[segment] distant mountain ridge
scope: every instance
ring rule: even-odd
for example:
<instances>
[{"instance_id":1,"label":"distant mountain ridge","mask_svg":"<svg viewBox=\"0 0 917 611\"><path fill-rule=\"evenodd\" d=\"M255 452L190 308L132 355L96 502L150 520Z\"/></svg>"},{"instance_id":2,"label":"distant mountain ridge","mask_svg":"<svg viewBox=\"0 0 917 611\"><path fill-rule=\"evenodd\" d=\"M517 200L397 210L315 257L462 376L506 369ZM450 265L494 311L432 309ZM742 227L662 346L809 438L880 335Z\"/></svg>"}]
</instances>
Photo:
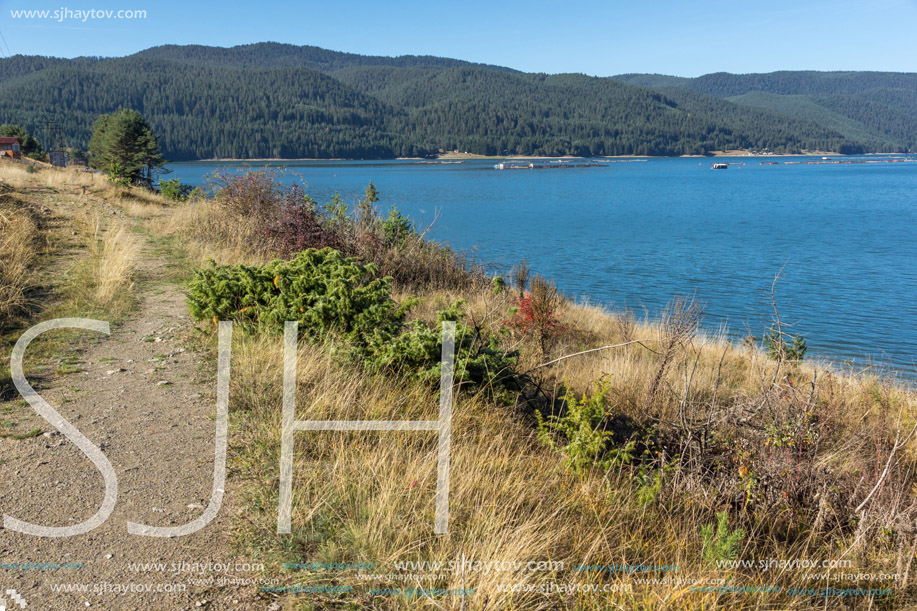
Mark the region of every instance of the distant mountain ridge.
<instances>
[{"instance_id":1,"label":"distant mountain ridge","mask_svg":"<svg viewBox=\"0 0 917 611\"><path fill-rule=\"evenodd\" d=\"M134 56L205 65L256 68L301 67L327 72L355 66L384 66L408 68L437 68L476 67L508 72L518 72L510 68L441 57L405 55L396 57L363 55L329 50L313 46L299 46L285 43L263 42L226 48L198 45L163 45L140 51Z\"/></svg>"},{"instance_id":2,"label":"distant mountain ridge","mask_svg":"<svg viewBox=\"0 0 917 611\"><path fill-rule=\"evenodd\" d=\"M690 78L651 74L628 74L611 77L617 80L662 91L672 88L688 89L746 106L772 111L787 117L815 121L839 133L849 140L859 141L871 150L894 149L914 151L917 146L917 73L873 72L851 72L781 71L764 74L742 74L716 73Z\"/></svg>"},{"instance_id":3,"label":"distant mountain ridge","mask_svg":"<svg viewBox=\"0 0 917 611\"><path fill-rule=\"evenodd\" d=\"M720 97L729 97L756 91L788 95L811 94L858 94L871 89L907 88L913 91L917 88L917 73L854 71L780 71L769 73L735 74L720 72L692 78L652 74L625 74L612 77L617 80L652 87L685 87Z\"/></svg>"},{"instance_id":4,"label":"distant mountain ridge","mask_svg":"<svg viewBox=\"0 0 917 611\"><path fill-rule=\"evenodd\" d=\"M50 58L24 55L0 60L0 123L19 123L40 137L46 121L52 120L62 127L66 145L85 149L96 117L122 107L136 108L149 119L169 159L236 158L390 158L398 156L426 156L453 150L495 155L663 155L706 154L716 150L743 149L794 152L812 150L854 152L902 152L917 149L917 74L868 72L784 72L743 75L719 73L693 78L639 74L600 78L576 74L531 74L504 67L429 56L367 56L279 43L258 43L227 48L192 45L164 45L121 58Z\"/></svg>"}]
</instances>

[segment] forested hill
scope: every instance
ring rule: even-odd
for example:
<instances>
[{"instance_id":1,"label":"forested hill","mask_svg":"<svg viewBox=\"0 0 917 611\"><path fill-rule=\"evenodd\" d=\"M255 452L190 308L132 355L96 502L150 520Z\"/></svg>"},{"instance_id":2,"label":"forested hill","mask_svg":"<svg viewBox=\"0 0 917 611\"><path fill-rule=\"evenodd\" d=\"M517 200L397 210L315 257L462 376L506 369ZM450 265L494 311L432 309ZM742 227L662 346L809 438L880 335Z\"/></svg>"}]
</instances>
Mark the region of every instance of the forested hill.
<instances>
[{"instance_id":1,"label":"forested hill","mask_svg":"<svg viewBox=\"0 0 917 611\"><path fill-rule=\"evenodd\" d=\"M861 142L868 150L915 150L917 146L917 73L783 71L764 74L742 74L714 73L695 78L685 78L652 74L629 74L613 77L619 81L653 88L661 92L669 92L673 88L688 89L748 107L767 110L788 117L814 121L838 132L846 139Z\"/></svg>"},{"instance_id":2,"label":"forested hill","mask_svg":"<svg viewBox=\"0 0 917 611\"><path fill-rule=\"evenodd\" d=\"M73 60L17 56L0 60L0 123L19 123L40 137L46 121L52 120L62 127L66 146L86 148L94 120L101 114L126 107L141 111L159 136L167 159L178 160L209 158L383 158L430 155L453 149L491 155L663 155L702 154L727 148L797 152L802 150L865 151L899 151L915 149L917 74L858 73L776 73L772 75L710 75L696 79L648 75L597 78L574 74L551 75L523 73L506 68L428 56L374 57L275 43L261 43L229 48L196 46L158 46L124 58L78 58Z\"/></svg>"}]
</instances>

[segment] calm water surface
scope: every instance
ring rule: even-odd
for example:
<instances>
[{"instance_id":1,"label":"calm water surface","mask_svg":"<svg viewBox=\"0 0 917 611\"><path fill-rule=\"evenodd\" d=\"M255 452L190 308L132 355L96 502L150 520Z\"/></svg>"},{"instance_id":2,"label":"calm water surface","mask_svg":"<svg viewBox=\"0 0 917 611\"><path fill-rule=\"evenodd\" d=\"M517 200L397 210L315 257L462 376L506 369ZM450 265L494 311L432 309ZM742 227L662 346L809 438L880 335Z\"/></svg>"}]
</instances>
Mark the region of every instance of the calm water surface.
<instances>
[{"instance_id":1,"label":"calm water surface","mask_svg":"<svg viewBox=\"0 0 917 611\"><path fill-rule=\"evenodd\" d=\"M710 171L711 161L686 158L610 164L606 167L544 170L494 170L492 161L465 161L459 164L411 162L273 162L304 178L314 199L324 203L337 192L349 202L357 201L370 179L379 188L383 211L393 204L422 226L440 215L430 234L504 271L522 257L538 272L553 278L569 294L614 308L628 307L655 317L674 294L695 294L707 304L705 326L713 330L725 324L731 336L762 335L771 318L769 290L775 274L784 268L776 290L782 319L808 338L810 354L832 362L881 363L912 377L917 361L917 162L837 165L783 164L808 158L769 158L780 165L759 165L759 159L735 158L728 171ZM203 184L215 169L244 167L241 163L194 162L169 165L183 183Z\"/></svg>"}]
</instances>

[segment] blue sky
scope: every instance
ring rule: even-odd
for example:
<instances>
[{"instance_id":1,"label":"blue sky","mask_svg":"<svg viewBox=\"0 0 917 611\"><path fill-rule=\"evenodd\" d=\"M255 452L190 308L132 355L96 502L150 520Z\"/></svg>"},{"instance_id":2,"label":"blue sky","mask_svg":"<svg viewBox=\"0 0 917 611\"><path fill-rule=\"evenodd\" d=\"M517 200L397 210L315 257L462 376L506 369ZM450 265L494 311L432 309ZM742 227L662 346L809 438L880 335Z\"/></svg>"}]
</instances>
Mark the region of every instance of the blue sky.
<instances>
[{"instance_id":1,"label":"blue sky","mask_svg":"<svg viewBox=\"0 0 917 611\"><path fill-rule=\"evenodd\" d=\"M82 55L119 56L160 44L198 44L226 46L270 40L365 54L429 54L503 65L527 71L576 72L602 76L631 72L652 72L690 76L713 72L764 72L782 69L917 71L917 0L774 0L725 2L684 0L525 1L467 0L460 2L412 1L235 2L204 4L166 0L127 0L118 3L101 0L0 0L0 54L35 54L71 57ZM72 11L133 9L146 11L146 19L65 19L13 18L11 10L59 10Z\"/></svg>"}]
</instances>

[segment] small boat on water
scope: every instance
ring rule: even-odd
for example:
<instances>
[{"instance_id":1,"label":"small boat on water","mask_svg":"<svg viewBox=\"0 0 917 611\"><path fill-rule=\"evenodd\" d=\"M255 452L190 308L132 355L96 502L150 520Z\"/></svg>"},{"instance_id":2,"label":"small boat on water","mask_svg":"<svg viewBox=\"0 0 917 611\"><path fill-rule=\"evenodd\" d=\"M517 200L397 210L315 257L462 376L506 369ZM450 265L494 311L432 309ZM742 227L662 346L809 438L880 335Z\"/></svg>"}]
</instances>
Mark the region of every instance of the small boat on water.
<instances>
[{"instance_id":1,"label":"small boat on water","mask_svg":"<svg viewBox=\"0 0 917 611\"><path fill-rule=\"evenodd\" d=\"M713 163L712 165L712 169L717 170L724 170L728 169L728 163Z\"/></svg>"}]
</instances>

